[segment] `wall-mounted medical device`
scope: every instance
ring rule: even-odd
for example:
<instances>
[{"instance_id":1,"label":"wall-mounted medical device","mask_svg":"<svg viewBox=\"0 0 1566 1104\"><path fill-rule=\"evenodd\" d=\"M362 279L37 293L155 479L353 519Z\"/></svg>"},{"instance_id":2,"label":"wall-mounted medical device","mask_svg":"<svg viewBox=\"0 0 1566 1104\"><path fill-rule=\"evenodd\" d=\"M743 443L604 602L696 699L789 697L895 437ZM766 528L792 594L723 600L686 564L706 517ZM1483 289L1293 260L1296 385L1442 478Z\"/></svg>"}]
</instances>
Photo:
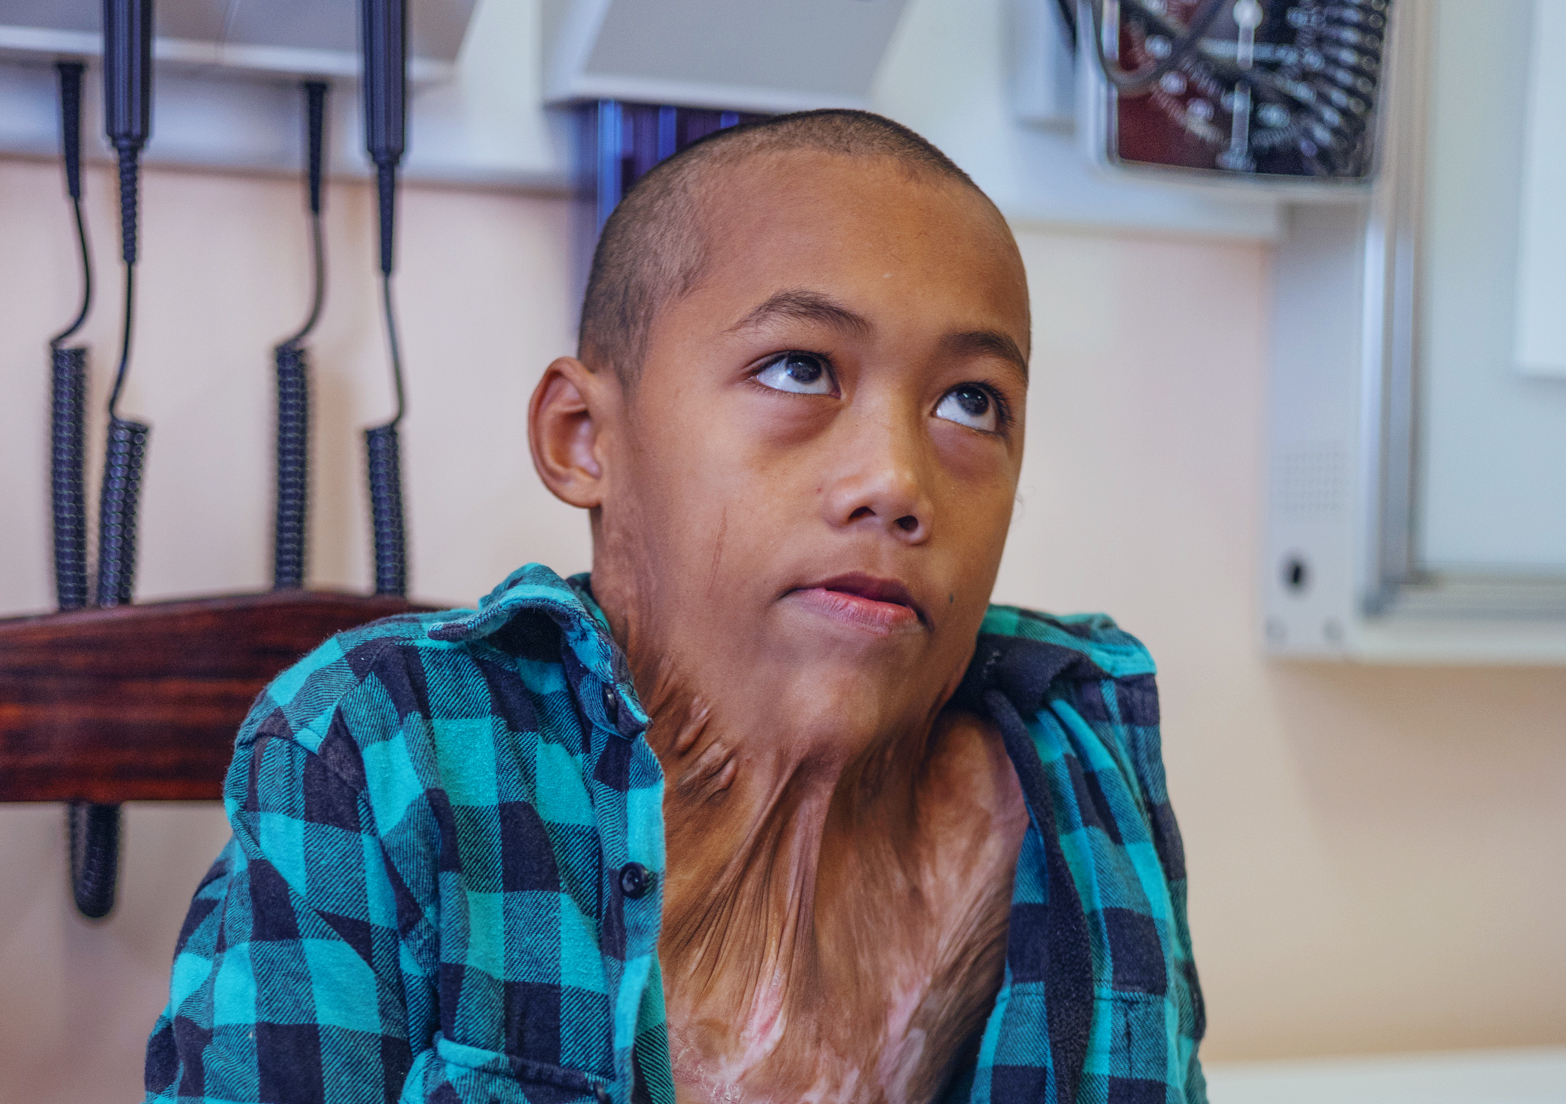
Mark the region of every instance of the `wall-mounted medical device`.
<instances>
[{"instance_id":1,"label":"wall-mounted medical device","mask_svg":"<svg viewBox=\"0 0 1566 1104\"><path fill-rule=\"evenodd\" d=\"M1300 199L1328 197L1367 184L1376 169L1377 111L1381 93L1391 0L1081 0L1059 4L1078 46L1079 125L1084 149L1097 164L1117 170L1197 183L1279 188Z\"/></svg>"},{"instance_id":2,"label":"wall-mounted medical device","mask_svg":"<svg viewBox=\"0 0 1566 1104\"><path fill-rule=\"evenodd\" d=\"M356 0L159 0L153 55L161 67L333 77L356 77L359 72L359 27ZM0 56L53 58L60 53L91 57L100 53L101 0L8 0L0 9ZM411 75L416 81L449 78L478 0L422 0L410 9Z\"/></svg>"},{"instance_id":3,"label":"wall-mounted medical device","mask_svg":"<svg viewBox=\"0 0 1566 1104\"><path fill-rule=\"evenodd\" d=\"M576 103L604 99L710 109L769 113L831 107L869 107L872 80L904 7L904 0L718 0L682 0L678 3L650 3L645 0L543 0L544 96L546 103Z\"/></svg>"}]
</instances>

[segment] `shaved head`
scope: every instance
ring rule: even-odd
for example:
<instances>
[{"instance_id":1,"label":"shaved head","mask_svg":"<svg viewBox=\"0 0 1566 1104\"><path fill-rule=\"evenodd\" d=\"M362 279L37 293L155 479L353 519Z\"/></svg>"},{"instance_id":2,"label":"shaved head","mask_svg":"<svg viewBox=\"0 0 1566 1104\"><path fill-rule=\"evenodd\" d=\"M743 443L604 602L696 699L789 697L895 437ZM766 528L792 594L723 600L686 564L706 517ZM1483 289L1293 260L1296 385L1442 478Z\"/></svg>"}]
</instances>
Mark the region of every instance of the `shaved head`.
<instances>
[{"instance_id":1,"label":"shaved head","mask_svg":"<svg viewBox=\"0 0 1566 1104\"><path fill-rule=\"evenodd\" d=\"M581 315L578 356L591 370L611 369L626 388L635 383L645 355L651 323L670 301L686 295L699 283L708 265L711 223L707 217L718 183L726 173L757 155L803 151L896 162L909 174L954 182L983 195L970 178L937 148L911 130L880 115L856 110L822 110L782 115L718 131L655 166L637 182L607 220L596 248Z\"/></svg>"}]
</instances>

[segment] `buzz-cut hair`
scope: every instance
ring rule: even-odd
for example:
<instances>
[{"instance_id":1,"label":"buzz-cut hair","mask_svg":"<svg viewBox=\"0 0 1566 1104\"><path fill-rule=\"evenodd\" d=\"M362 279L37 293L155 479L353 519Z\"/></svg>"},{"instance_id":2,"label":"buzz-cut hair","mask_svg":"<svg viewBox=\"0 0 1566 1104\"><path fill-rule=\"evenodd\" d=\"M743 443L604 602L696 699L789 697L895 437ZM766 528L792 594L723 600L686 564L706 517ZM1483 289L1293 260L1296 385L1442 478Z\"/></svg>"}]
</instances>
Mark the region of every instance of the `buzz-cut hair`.
<instances>
[{"instance_id":1,"label":"buzz-cut hair","mask_svg":"<svg viewBox=\"0 0 1566 1104\"><path fill-rule=\"evenodd\" d=\"M703 208L710 202L710 187L717 173L757 154L804 150L896 162L911 175L924 175L965 185L984 196L970 178L935 146L905 126L869 111L829 109L779 115L716 131L655 166L636 183L607 219L596 247L584 297L578 337L578 356L592 371L608 366L627 390L634 386L644 359L653 319L672 301L692 292L699 282L710 258Z\"/></svg>"}]
</instances>

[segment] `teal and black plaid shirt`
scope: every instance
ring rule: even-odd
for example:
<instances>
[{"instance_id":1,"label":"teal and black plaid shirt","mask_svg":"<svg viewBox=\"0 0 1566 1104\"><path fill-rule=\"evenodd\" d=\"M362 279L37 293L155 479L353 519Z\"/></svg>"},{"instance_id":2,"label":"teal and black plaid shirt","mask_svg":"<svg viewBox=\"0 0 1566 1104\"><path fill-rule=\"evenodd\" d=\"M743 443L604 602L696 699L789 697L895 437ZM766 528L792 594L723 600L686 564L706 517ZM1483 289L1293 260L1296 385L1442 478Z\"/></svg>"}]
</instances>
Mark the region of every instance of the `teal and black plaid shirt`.
<instances>
[{"instance_id":1,"label":"teal and black plaid shirt","mask_svg":"<svg viewBox=\"0 0 1566 1104\"><path fill-rule=\"evenodd\" d=\"M277 679L259 699L240 732L224 796L234 835L197 891L173 963L170 1000L147 1045L147 1100L265 1104L548 1104L674 1100L657 955L664 865L663 772L643 736L647 719L584 576L569 580L530 564L471 610L393 618L335 637ZM1152 663L1142 646L1103 617L1057 618L992 606L957 701L995 719L1017 770L1032 819L1017 866L1004 980L976 1056L947 1089L946 1101L1112 1104L1201 1104L1206 1098L1196 1053L1204 1019L1187 929L1181 842L1165 791Z\"/></svg>"}]
</instances>

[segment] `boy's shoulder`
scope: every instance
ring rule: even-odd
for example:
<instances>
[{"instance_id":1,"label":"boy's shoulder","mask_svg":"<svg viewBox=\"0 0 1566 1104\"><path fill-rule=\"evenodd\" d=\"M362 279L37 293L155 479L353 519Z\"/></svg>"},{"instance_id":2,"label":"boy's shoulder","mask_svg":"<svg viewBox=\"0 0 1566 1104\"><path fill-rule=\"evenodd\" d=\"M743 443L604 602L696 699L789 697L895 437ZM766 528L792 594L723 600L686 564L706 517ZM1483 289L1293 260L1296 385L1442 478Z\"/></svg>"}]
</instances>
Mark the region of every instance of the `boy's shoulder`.
<instances>
[{"instance_id":1,"label":"boy's shoulder","mask_svg":"<svg viewBox=\"0 0 1566 1104\"><path fill-rule=\"evenodd\" d=\"M1087 676L1095 667L1099 673L1093 677L1118 679L1154 675L1156 668L1150 653L1138 639L1118 626L1112 618L1102 613L1059 615L1014 606L994 604L989 607L980 629L981 652L986 641L1003 648L1009 642L1027 642L1062 652L1061 660L1080 659L1071 667Z\"/></svg>"},{"instance_id":2,"label":"boy's shoulder","mask_svg":"<svg viewBox=\"0 0 1566 1104\"><path fill-rule=\"evenodd\" d=\"M1056 615L1012 606L991 605L982 624L973 659L953 700L969 709L981 709L987 690L1002 689L1028 715L1041 715L1066 705L1081 719L1103 729L1100 736L1117 745L1133 738L1129 726L1140 729L1139 739L1155 739L1160 714L1153 659L1145 646L1103 613Z\"/></svg>"},{"instance_id":3,"label":"boy's shoulder","mask_svg":"<svg viewBox=\"0 0 1566 1104\"><path fill-rule=\"evenodd\" d=\"M436 724L503 714L514 726L528 731L538 725L540 713L561 715L541 699L579 695L589 682L594 700L604 700L603 688L622 681L624 666L581 580L567 580L534 563L514 573L474 607L388 617L333 636L276 677L260 695L238 736L241 746L261 735L288 737L315 751L333 727L355 734L357 744L377 731L403 727L411 714ZM567 704L564 716L577 712Z\"/></svg>"}]
</instances>

